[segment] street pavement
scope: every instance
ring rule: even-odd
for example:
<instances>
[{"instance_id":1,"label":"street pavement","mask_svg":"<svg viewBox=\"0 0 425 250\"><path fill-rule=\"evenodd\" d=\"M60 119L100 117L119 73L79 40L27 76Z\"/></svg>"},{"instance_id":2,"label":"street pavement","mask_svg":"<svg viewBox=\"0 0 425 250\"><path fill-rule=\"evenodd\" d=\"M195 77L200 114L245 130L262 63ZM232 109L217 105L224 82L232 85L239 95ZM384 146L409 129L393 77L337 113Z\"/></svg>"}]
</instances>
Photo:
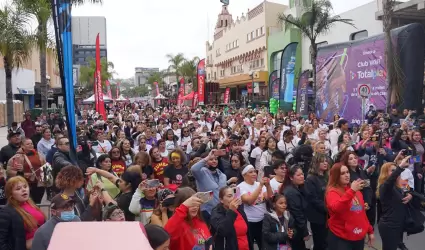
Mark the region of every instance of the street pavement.
<instances>
[{"instance_id":1,"label":"street pavement","mask_svg":"<svg viewBox=\"0 0 425 250\"><path fill-rule=\"evenodd\" d=\"M425 248L424 245L425 232L421 232L423 233L407 237L405 234L404 239L404 241L406 245L409 250L420 250ZM373 248L365 247L365 249L372 250L382 250L382 248L381 239L376 225L375 228L375 235L376 239ZM1 127L0 130L0 147L2 147L8 144L7 139L7 128L5 127ZM48 211L48 206L49 202L46 199L46 197L44 197L42 203L42 209L47 215ZM312 245L312 240L310 240L307 245L309 247L313 246ZM257 246L256 249L258 249Z\"/></svg>"}]
</instances>

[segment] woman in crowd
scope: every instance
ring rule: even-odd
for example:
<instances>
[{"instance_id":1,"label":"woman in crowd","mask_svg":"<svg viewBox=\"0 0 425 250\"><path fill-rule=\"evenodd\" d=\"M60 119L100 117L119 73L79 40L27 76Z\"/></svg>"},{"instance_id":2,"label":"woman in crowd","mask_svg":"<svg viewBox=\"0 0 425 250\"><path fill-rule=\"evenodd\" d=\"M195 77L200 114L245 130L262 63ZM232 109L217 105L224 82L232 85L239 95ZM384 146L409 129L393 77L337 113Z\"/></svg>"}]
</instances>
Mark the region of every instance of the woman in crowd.
<instances>
[{"instance_id":1,"label":"woman in crowd","mask_svg":"<svg viewBox=\"0 0 425 250\"><path fill-rule=\"evenodd\" d=\"M158 140L156 145L152 146L152 148L157 146L160 154L163 158L168 158L169 152L170 151L166 150L166 143L164 139L159 139L161 140Z\"/></svg>"},{"instance_id":2,"label":"woman in crowd","mask_svg":"<svg viewBox=\"0 0 425 250\"><path fill-rule=\"evenodd\" d=\"M332 148L332 158L335 159L335 162L339 162L340 159L342 155L345 151L354 151L353 144L351 141L351 138L348 132L340 132L342 133L338 136L337 147Z\"/></svg>"},{"instance_id":3,"label":"woman in crowd","mask_svg":"<svg viewBox=\"0 0 425 250\"><path fill-rule=\"evenodd\" d=\"M169 152L170 152L177 148L178 146L178 138L179 137L175 136L175 132L173 132L173 129L168 129L164 135L165 145L166 150ZM174 123L173 124L174 126Z\"/></svg>"},{"instance_id":4,"label":"woman in crowd","mask_svg":"<svg viewBox=\"0 0 425 250\"><path fill-rule=\"evenodd\" d=\"M252 242L248 232L248 221L241 202L240 198L235 197L234 189L226 186L226 187L221 188L219 193L220 203L212 210L211 219L211 230L213 235L215 235L214 244L216 250L232 250L236 249L241 250L253 250L253 242Z\"/></svg>"},{"instance_id":5,"label":"woman in crowd","mask_svg":"<svg viewBox=\"0 0 425 250\"><path fill-rule=\"evenodd\" d=\"M200 205L202 204L202 200L195 196L195 191L187 187L177 189L175 196L175 212L171 218L168 221L164 228L170 235L170 250L193 249L206 249L206 243L212 242L211 235L207 226L201 219L200 210Z\"/></svg>"},{"instance_id":6,"label":"woman in crowd","mask_svg":"<svg viewBox=\"0 0 425 250\"><path fill-rule=\"evenodd\" d=\"M422 141L422 137L420 131L418 130L413 130L410 132L410 136L409 145L412 150L412 155L414 159L415 162L409 167L413 174L414 178L414 189L416 192L424 194L424 187L423 178L424 172L423 167L423 163L425 151L425 145Z\"/></svg>"},{"instance_id":7,"label":"woman in crowd","mask_svg":"<svg viewBox=\"0 0 425 250\"><path fill-rule=\"evenodd\" d=\"M153 250L168 250L170 246L170 235L161 227L157 225L146 225L145 227L146 233L149 243Z\"/></svg>"},{"instance_id":8,"label":"woman in crowd","mask_svg":"<svg viewBox=\"0 0 425 250\"><path fill-rule=\"evenodd\" d=\"M4 208L0 209L0 249L5 250L24 250L31 249L33 238L36 230L42 225L43 225L46 219L43 213L34 203L30 198L30 188L26 179L20 176L16 176L11 178L6 182L5 193L7 200L7 204Z\"/></svg>"},{"instance_id":9,"label":"woman in crowd","mask_svg":"<svg viewBox=\"0 0 425 250\"><path fill-rule=\"evenodd\" d=\"M105 135L103 131L98 131L96 137L97 137L97 141L93 142L93 148L97 155L108 154L108 152L110 152L112 148L112 145L110 141L106 140L105 139Z\"/></svg>"},{"instance_id":10,"label":"woman in crowd","mask_svg":"<svg viewBox=\"0 0 425 250\"><path fill-rule=\"evenodd\" d=\"M35 145L39 154L40 154L44 157L46 157L47 154L52 147L55 143L55 141L52 137L51 129L47 128L42 131L42 139L37 143L39 144Z\"/></svg>"},{"instance_id":11,"label":"woman in crowd","mask_svg":"<svg viewBox=\"0 0 425 250\"><path fill-rule=\"evenodd\" d=\"M121 156L121 151L119 147L115 146L113 146L111 150L109 152L109 156L111 160L111 164L113 172L119 177L124 173L126 169L126 165L122 155Z\"/></svg>"},{"instance_id":12,"label":"woman in crowd","mask_svg":"<svg viewBox=\"0 0 425 250\"><path fill-rule=\"evenodd\" d=\"M154 179L154 171L151 165L150 164L150 157L148 153L142 151L136 154L134 161L135 164L140 167L140 172L142 179L142 181L148 179Z\"/></svg>"},{"instance_id":13,"label":"woman in crowd","mask_svg":"<svg viewBox=\"0 0 425 250\"><path fill-rule=\"evenodd\" d=\"M146 181L141 182L138 189L134 193L129 207L129 211L135 215L137 220L141 222L145 225L149 223L153 211L157 208L158 204L158 200L156 199L157 187L149 187L147 184L147 179Z\"/></svg>"},{"instance_id":14,"label":"woman in crowd","mask_svg":"<svg viewBox=\"0 0 425 250\"><path fill-rule=\"evenodd\" d=\"M150 224L154 224L159 226L161 227L165 227L169 219L173 214L175 210L174 204L175 200L175 196L173 192L169 189L164 188L166 189L159 189L157 192L157 198L159 205L153 212L152 216L151 214L151 219Z\"/></svg>"},{"instance_id":15,"label":"woman in crowd","mask_svg":"<svg viewBox=\"0 0 425 250\"><path fill-rule=\"evenodd\" d=\"M245 160L242 154L238 153L231 155L230 161L231 165L230 168L226 168L224 172L227 178L227 184L238 184L242 182L243 178L241 174L242 168L245 164Z\"/></svg>"},{"instance_id":16,"label":"woman in crowd","mask_svg":"<svg viewBox=\"0 0 425 250\"><path fill-rule=\"evenodd\" d=\"M329 231L328 242L328 250L363 250L366 235L368 235L368 242L370 246L374 239L373 229L368 220L366 215L364 202L362 193L359 191L365 186L365 181L360 179L353 181L350 185L350 172L347 166L336 164L331 168L325 199L329 217L328 222Z\"/></svg>"},{"instance_id":17,"label":"woman in crowd","mask_svg":"<svg viewBox=\"0 0 425 250\"><path fill-rule=\"evenodd\" d=\"M135 146L135 152L149 152L152 147L151 145L147 144L147 141L145 136L144 135L140 135L142 136L139 136L138 140L139 144L136 148ZM137 151L136 149L137 147Z\"/></svg>"},{"instance_id":18,"label":"woman in crowd","mask_svg":"<svg viewBox=\"0 0 425 250\"><path fill-rule=\"evenodd\" d=\"M44 157L39 154L35 149L31 139L26 138L21 141L21 147L11 159L9 160L7 170L7 176L12 177L18 175L23 176L27 181L31 190L30 197L36 204L40 204L45 192L45 188L42 184L41 175L42 171L41 168L45 163Z\"/></svg>"},{"instance_id":19,"label":"woman in crowd","mask_svg":"<svg viewBox=\"0 0 425 250\"><path fill-rule=\"evenodd\" d=\"M97 182L100 181L104 184L104 188L109 194L112 198L114 198L118 195L120 191L114 183L98 174L92 174L89 179L87 187L87 191L91 191ZM115 175L115 171L112 171L110 155L104 154L98 157L96 164L96 168L107 171L108 172Z\"/></svg>"},{"instance_id":20,"label":"woman in crowd","mask_svg":"<svg viewBox=\"0 0 425 250\"><path fill-rule=\"evenodd\" d=\"M284 195L286 198L288 206L288 210L294 218L294 226L295 234L291 241L291 245L294 250L305 250L305 241L308 241L311 235L307 227L307 221L306 212L308 204L305 196L303 191L304 179L304 175L302 167L297 165L294 165L289 168L288 174L288 178L284 184L283 184L279 193Z\"/></svg>"},{"instance_id":21,"label":"woman in crowd","mask_svg":"<svg viewBox=\"0 0 425 250\"><path fill-rule=\"evenodd\" d=\"M261 179L264 175L264 167L271 166L272 164L272 155L277 149L277 141L275 138L271 137L269 137L266 141L266 145L265 149L262 154L260 160L260 169L256 169L258 170L258 178Z\"/></svg>"},{"instance_id":22,"label":"woman in crowd","mask_svg":"<svg viewBox=\"0 0 425 250\"><path fill-rule=\"evenodd\" d=\"M244 210L246 214L248 222L249 235L251 239L255 241L259 248L262 249L262 223L264 216L266 212L266 206L265 201L274 194L273 193L268 178L264 178L259 182L257 182L257 174L255 169L252 165L248 165L242 170L242 174L244 181L237 186L240 190L242 203L244 204Z\"/></svg>"},{"instance_id":23,"label":"woman in crowd","mask_svg":"<svg viewBox=\"0 0 425 250\"><path fill-rule=\"evenodd\" d=\"M164 185L167 186L170 184L174 184L178 186L180 186L182 182L184 176L188 173L188 169L186 166L186 157L185 153L181 150L180 149L176 149L170 152L169 158L171 162L164 170Z\"/></svg>"},{"instance_id":24,"label":"woman in crowd","mask_svg":"<svg viewBox=\"0 0 425 250\"><path fill-rule=\"evenodd\" d=\"M154 176L155 179L159 179L162 183L164 179L164 170L167 165L168 167L168 150L167 153L167 157L163 157L161 153L160 152L159 147L154 146L149 152L150 157L153 170Z\"/></svg>"},{"instance_id":25,"label":"woman in crowd","mask_svg":"<svg viewBox=\"0 0 425 250\"><path fill-rule=\"evenodd\" d=\"M326 223L327 217L327 211L324 199L326 187L328 180L328 169L330 165L329 159L326 155L318 154L313 157L311 167L307 178L304 185L306 197L308 204L307 211L306 213L311 227L314 245L314 250L323 250L327 249L327 231L328 231Z\"/></svg>"},{"instance_id":26,"label":"woman in crowd","mask_svg":"<svg viewBox=\"0 0 425 250\"><path fill-rule=\"evenodd\" d=\"M291 216L287 209L287 204L286 197L281 194L276 193L267 204L267 209L268 213L265 214L263 222L262 235L263 233L263 250L287 249L291 246L290 242L294 235L294 220Z\"/></svg>"},{"instance_id":27,"label":"woman in crowd","mask_svg":"<svg viewBox=\"0 0 425 250\"><path fill-rule=\"evenodd\" d=\"M251 151L250 158L251 164L254 165L257 170L260 169L260 162L261 156L266 146L266 138L264 137L259 137L258 142L257 140L256 147ZM251 160L252 158L252 162Z\"/></svg>"},{"instance_id":28,"label":"woman in crowd","mask_svg":"<svg viewBox=\"0 0 425 250\"><path fill-rule=\"evenodd\" d=\"M412 195L406 192L405 186L407 185L407 181L400 178L401 173L409 166L409 157L405 157L401 162L399 166L393 163L385 163L381 168L380 175L378 181L378 186L377 195L380 201L382 212L378 225L379 232L382 239L383 246L382 250L388 250L407 249L403 242L403 233L407 215L408 217L406 204L410 202L412 198Z\"/></svg>"},{"instance_id":29,"label":"woman in crowd","mask_svg":"<svg viewBox=\"0 0 425 250\"><path fill-rule=\"evenodd\" d=\"M127 139L126 139L121 142L120 142L119 146L124 162L125 160L126 167L128 167L133 163L135 154L132 149L131 146L130 141Z\"/></svg>"},{"instance_id":30,"label":"woman in crowd","mask_svg":"<svg viewBox=\"0 0 425 250\"><path fill-rule=\"evenodd\" d=\"M218 168L218 160L215 154L216 150L214 149L210 151L209 155L192 166L190 170L194 177L196 181L197 192L213 192L213 196L211 200L201 206L201 211L202 217L208 226L210 223L210 218L212 209L219 203L219 190L223 187L227 186L227 179L225 174L221 172Z\"/></svg>"},{"instance_id":31,"label":"woman in crowd","mask_svg":"<svg viewBox=\"0 0 425 250\"><path fill-rule=\"evenodd\" d=\"M79 192L80 189L84 183L84 178L83 173L79 167L73 166L67 166L61 169L56 178L55 183L56 186L62 193L75 200L75 214L83 221L91 221L95 220L95 205L97 205L98 197L94 193L84 197L84 195Z\"/></svg>"},{"instance_id":32,"label":"woman in crowd","mask_svg":"<svg viewBox=\"0 0 425 250\"><path fill-rule=\"evenodd\" d=\"M273 194L278 193L286 178L287 179L288 177L287 172L289 171L285 162L281 160L274 162L273 166L273 173L271 173L275 176L270 180L270 184L272 189Z\"/></svg>"}]
</instances>

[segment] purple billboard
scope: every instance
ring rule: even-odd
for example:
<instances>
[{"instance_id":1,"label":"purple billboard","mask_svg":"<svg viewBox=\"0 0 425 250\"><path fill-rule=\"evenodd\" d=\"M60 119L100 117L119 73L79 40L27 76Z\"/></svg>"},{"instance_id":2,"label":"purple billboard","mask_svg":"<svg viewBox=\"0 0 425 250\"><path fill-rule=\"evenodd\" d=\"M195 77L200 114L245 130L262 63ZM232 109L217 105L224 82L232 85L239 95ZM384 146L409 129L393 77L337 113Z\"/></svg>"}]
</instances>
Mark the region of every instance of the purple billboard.
<instances>
[{"instance_id":1,"label":"purple billboard","mask_svg":"<svg viewBox=\"0 0 425 250\"><path fill-rule=\"evenodd\" d=\"M372 105L377 109L385 109L387 92L384 44L384 40L380 40L368 41L358 45L346 44L332 45L319 49L317 60L316 92L316 114L327 121L333 121L333 117L337 114L351 123L355 123L360 124L363 119L361 112L361 98L358 97L358 92L357 87L361 84L369 84L371 87L371 93L370 98L366 100L366 109Z\"/></svg>"}]
</instances>

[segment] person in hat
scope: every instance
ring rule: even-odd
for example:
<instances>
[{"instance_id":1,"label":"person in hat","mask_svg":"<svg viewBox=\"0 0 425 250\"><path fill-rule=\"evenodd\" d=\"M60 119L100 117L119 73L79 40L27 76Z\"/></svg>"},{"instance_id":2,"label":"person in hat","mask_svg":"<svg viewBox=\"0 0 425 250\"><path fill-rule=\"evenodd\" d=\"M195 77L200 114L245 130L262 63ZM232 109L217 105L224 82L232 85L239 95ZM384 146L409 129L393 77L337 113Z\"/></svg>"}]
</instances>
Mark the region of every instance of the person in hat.
<instances>
[{"instance_id":1,"label":"person in hat","mask_svg":"<svg viewBox=\"0 0 425 250\"><path fill-rule=\"evenodd\" d=\"M7 146L2 147L0 151L0 165L2 166L6 166L6 165L10 159L14 156L20 147L21 141L21 135L19 132L15 132L11 131L13 132L9 132L7 138L9 142Z\"/></svg>"},{"instance_id":2,"label":"person in hat","mask_svg":"<svg viewBox=\"0 0 425 250\"><path fill-rule=\"evenodd\" d=\"M104 221L108 221L121 222L125 221L124 211L119 208L116 204L111 203L104 207L104 208L102 216L102 220Z\"/></svg>"},{"instance_id":3,"label":"person in hat","mask_svg":"<svg viewBox=\"0 0 425 250\"><path fill-rule=\"evenodd\" d=\"M32 244L32 249L41 250L47 250L54 230L57 224L61 222L77 222L81 219L74 213L75 200L65 194L61 193L54 196L51 201L51 213L52 217L38 229L35 233Z\"/></svg>"}]
</instances>

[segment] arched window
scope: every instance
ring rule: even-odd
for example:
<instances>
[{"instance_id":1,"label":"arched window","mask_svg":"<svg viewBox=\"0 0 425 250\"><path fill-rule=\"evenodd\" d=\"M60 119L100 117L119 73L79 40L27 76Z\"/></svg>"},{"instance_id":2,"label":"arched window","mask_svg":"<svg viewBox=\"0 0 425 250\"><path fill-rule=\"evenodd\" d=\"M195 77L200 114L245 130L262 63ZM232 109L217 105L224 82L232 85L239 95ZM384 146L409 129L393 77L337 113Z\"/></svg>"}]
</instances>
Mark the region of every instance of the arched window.
<instances>
[{"instance_id":1,"label":"arched window","mask_svg":"<svg viewBox=\"0 0 425 250\"><path fill-rule=\"evenodd\" d=\"M229 21L225 20L225 26L227 27L228 22Z\"/></svg>"},{"instance_id":2,"label":"arched window","mask_svg":"<svg viewBox=\"0 0 425 250\"><path fill-rule=\"evenodd\" d=\"M223 20L221 20L221 27L223 27Z\"/></svg>"},{"instance_id":3,"label":"arched window","mask_svg":"<svg viewBox=\"0 0 425 250\"><path fill-rule=\"evenodd\" d=\"M366 30L361 30L363 31L359 31L351 34L350 36L350 40L359 40L365 38L369 37L368 36L368 31Z\"/></svg>"}]
</instances>

